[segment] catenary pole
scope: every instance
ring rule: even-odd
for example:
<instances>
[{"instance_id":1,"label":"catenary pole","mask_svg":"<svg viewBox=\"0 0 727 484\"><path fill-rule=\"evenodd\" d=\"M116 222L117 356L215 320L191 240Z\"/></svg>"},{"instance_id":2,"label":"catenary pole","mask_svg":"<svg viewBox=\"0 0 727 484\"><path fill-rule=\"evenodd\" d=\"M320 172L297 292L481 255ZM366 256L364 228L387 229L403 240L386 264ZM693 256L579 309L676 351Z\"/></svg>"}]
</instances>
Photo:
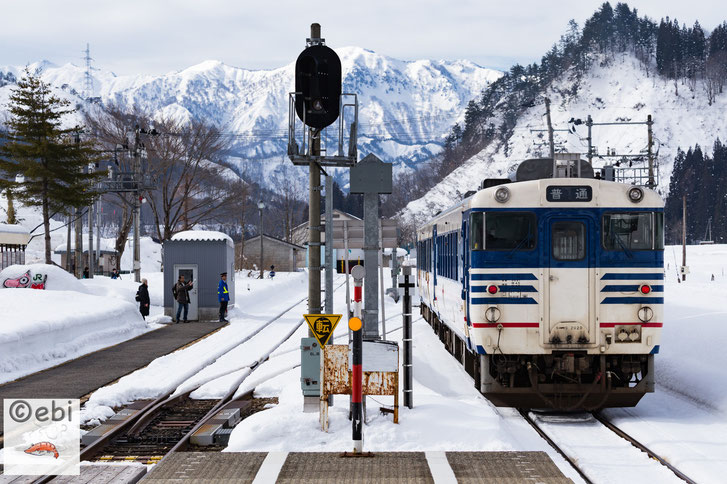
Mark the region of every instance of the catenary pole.
<instances>
[{"instance_id":1,"label":"catenary pole","mask_svg":"<svg viewBox=\"0 0 727 484\"><path fill-rule=\"evenodd\" d=\"M330 174L326 174L325 187L326 192L325 199L325 256L326 262L325 266L326 270L325 277L325 314L333 314L333 271L334 267L333 252L333 180Z\"/></svg>"},{"instance_id":2,"label":"catenary pole","mask_svg":"<svg viewBox=\"0 0 727 484\"><path fill-rule=\"evenodd\" d=\"M140 283L140 223L141 201L141 192L140 188L141 180L141 162L140 129L138 124L135 129L134 154L134 177L136 188L134 193L133 220L134 225L133 252L133 269L135 282Z\"/></svg>"}]
</instances>

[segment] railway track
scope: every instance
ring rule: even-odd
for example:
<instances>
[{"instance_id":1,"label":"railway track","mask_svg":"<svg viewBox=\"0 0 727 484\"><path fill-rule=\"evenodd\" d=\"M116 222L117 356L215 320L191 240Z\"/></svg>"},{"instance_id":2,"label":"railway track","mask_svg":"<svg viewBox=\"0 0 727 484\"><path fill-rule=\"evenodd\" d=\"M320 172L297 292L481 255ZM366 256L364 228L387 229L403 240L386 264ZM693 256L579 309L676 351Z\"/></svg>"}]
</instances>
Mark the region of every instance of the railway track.
<instances>
[{"instance_id":1,"label":"railway track","mask_svg":"<svg viewBox=\"0 0 727 484\"><path fill-rule=\"evenodd\" d=\"M252 399L252 390L240 396L234 396L241 384L253 373L305 323L302 317L298 322L292 325L287 332L253 362L241 367L214 374L205 380L195 381L192 386L182 383L167 393L153 400L137 403L141 408L127 419L119 422L115 427L91 444L81 449L80 461L132 461L153 464L160 462L171 453L183 450L190 446L190 437L220 412L229 407L239 407L243 418L260 409L249 403ZM229 391L219 400L197 400L189 397L192 392L209 382L241 370L245 370L229 387ZM306 297L299 300L268 320L254 331L247 335L232 348L217 356L216 361L238 348L307 300ZM57 476L43 476L33 483L42 484L52 481Z\"/></svg>"},{"instance_id":2,"label":"railway track","mask_svg":"<svg viewBox=\"0 0 727 484\"><path fill-rule=\"evenodd\" d=\"M672 481L677 479L692 484L697 483L656 453L606 419L603 415L597 412L566 414L554 412L537 413L524 409L517 409L521 416L543 439L567 461L586 483L599 482L601 476L597 472L591 471L599 464L594 464L588 468L583 463L589 461L589 457L578 451L580 439L576 438L563 441L565 435L573 435L578 432L589 435L585 439L592 439L603 455L614 456L612 465L614 469L623 464L626 454L636 461L643 460L643 453L655 464L660 463L664 472L653 481L666 482L667 473L671 473ZM618 438L618 442L603 436L598 436L601 429ZM624 466L623 473L629 473L628 466ZM577 423L580 428L575 428L574 423Z\"/></svg>"}]
</instances>

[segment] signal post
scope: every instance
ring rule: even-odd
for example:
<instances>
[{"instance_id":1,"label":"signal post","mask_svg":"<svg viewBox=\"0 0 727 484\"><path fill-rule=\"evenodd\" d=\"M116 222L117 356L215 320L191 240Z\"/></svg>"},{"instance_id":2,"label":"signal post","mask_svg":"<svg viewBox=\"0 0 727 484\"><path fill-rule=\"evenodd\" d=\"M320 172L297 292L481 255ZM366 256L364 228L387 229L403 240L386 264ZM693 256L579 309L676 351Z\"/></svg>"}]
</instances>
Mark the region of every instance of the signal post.
<instances>
[{"instance_id":1,"label":"signal post","mask_svg":"<svg viewBox=\"0 0 727 484\"><path fill-rule=\"evenodd\" d=\"M321 314L321 219L320 214L322 185L320 176L322 171L329 178L323 167L351 167L357 162L356 136L358 109L357 96L341 92L341 62L336 53L325 45L325 40L321 36L320 24L312 23L310 38L306 38L306 47L297 58L295 70L295 91L289 97L288 155L293 164L309 167L309 231L308 254L309 284L308 311L309 315ZM311 379L302 373L301 378L304 394L304 411L312 411L317 408L320 395L312 395ZM338 121L337 151L322 148L326 128ZM353 121L348 132L349 144L347 154L343 152L343 142L346 131L343 112L346 107L353 108ZM332 306L332 282L326 286L327 308ZM329 255L326 265L329 276L334 266ZM311 350L309 344L302 342L303 352ZM342 102L345 96L353 97L354 102ZM304 125L299 128L296 118ZM310 330L309 337L316 335Z\"/></svg>"}]
</instances>

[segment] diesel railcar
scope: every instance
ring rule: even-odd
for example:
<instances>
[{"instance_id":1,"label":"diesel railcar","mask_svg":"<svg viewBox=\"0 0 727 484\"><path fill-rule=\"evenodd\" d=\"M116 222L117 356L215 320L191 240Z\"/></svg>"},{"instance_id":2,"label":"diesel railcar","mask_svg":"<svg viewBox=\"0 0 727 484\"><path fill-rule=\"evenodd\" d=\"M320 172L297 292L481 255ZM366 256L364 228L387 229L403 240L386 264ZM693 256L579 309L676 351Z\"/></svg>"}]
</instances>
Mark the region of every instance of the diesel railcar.
<instances>
[{"instance_id":1,"label":"diesel railcar","mask_svg":"<svg viewBox=\"0 0 727 484\"><path fill-rule=\"evenodd\" d=\"M659 351L659 341L663 320L663 201L657 193L649 188L593 178L560 178L546 177L493 185L475 192L420 227L417 233L417 274L422 314L475 381L476 387L496 406L582 410L635 405L645 393L654 391L654 357Z\"/></svg>"}]
</instances>

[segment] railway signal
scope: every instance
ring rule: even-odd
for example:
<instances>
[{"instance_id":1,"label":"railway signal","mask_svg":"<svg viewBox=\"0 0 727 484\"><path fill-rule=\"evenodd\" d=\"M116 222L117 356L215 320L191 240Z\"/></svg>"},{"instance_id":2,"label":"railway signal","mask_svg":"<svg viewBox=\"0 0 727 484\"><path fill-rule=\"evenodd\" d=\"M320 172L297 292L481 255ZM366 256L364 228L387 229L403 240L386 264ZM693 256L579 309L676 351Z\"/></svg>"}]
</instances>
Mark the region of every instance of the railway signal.
<instances>
[{"instance_id":1,"label":"railway signal","mask_svg":"<svg viewBox=\"0 0 727 484\"><path fill-rule=\"evenodd\" d=\"M330 48L320 43L307 47L299 56L296 62L295 73L295 90L302 95L296 96L295 107L297 115L302 122L308 126L319 130L331 125L338 119L340 111L341 83L341 66L340 57Z\"/></svg>"}]
</instances>

